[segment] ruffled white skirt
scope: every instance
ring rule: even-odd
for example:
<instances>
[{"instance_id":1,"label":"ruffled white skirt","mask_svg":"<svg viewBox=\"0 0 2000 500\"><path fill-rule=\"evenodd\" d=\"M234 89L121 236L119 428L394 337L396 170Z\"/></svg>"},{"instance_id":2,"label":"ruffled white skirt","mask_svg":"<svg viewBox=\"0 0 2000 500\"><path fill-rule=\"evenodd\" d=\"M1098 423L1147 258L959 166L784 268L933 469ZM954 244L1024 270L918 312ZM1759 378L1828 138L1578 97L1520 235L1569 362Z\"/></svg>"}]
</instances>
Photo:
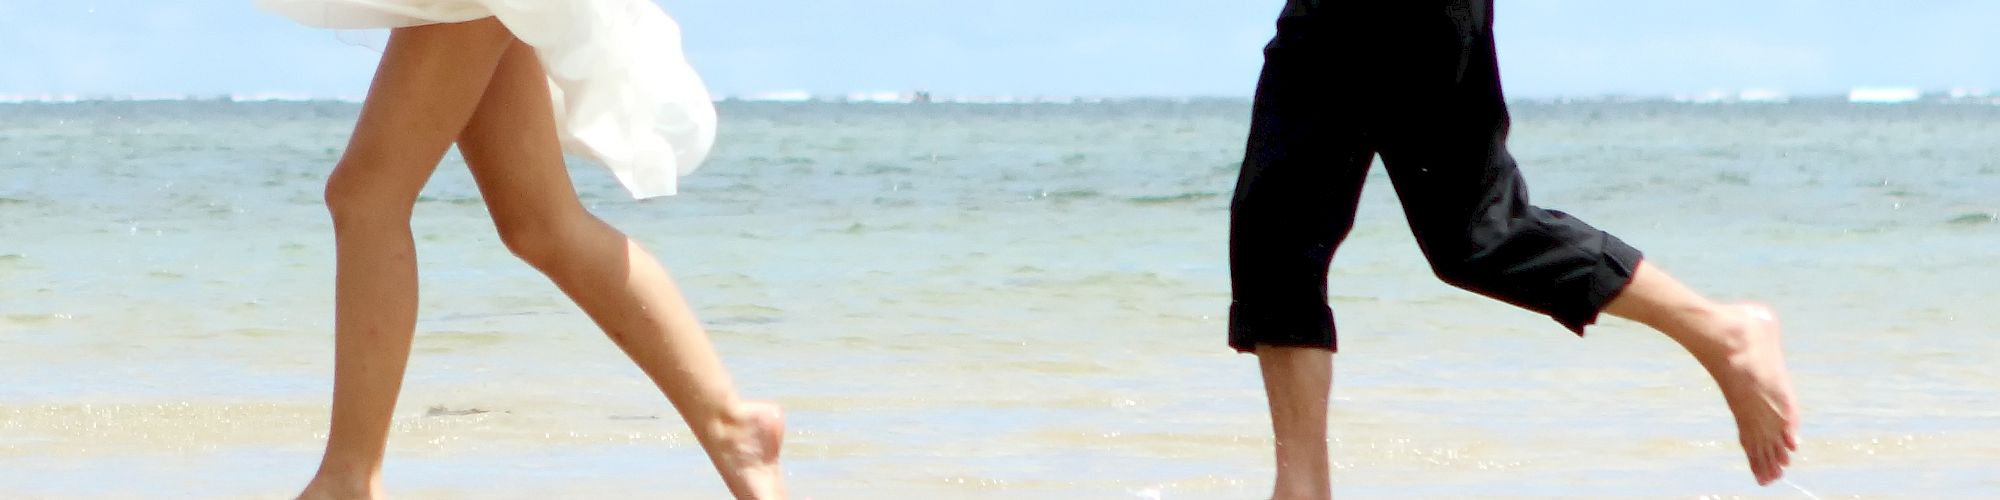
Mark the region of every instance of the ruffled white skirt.
<instances>
[{"instance_id":1,"label":"ruffled white skirt","mask_svg":"<svg viewBox=\"0 0 2000 500\"><path fill-rule=\"evenodd\" d=\"M313 27L340 29L394 28L439 23L452 23L494 17L536 51L549 78L560 139L566 152L602 163L637 199L675 194L679 176L689 174L706 158L715 140L716 112L705 86L683 55L678 24L650 0L255 0L260 7Z\"/></svg>"}]
</instances>

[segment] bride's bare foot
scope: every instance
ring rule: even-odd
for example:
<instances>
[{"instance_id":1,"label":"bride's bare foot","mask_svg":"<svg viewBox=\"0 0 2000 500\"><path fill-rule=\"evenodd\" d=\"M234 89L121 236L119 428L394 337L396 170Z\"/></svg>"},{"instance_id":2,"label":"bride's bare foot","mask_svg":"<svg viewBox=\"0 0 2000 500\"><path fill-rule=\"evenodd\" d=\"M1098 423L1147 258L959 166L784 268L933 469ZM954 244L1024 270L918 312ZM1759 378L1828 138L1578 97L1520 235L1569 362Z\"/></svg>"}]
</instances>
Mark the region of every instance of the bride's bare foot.
<instances>
[{"instance_id":1,"label":"bride's bare foot","mask_svg":"<svg viewBox=\"0 0 2000 500\"><path fill-rule=\"evenodd\" d=\"M300 500L371 500L384 498L379 481L371 480L340 480L321 473L313 479L302 493L296 497Z\"/></svg>"},{"instance_id":2,"label":"bride's bare foot","mask_svg":"<svg viewBox=\"0 0 2000 500\"><path fill-rule=\"evenodd\" d=\"M718 433L721 441L707 447L712 460L732 493L739 499L781 499L786 497L781 466L779 458L785 426L782 414L778 406L768 403L744 403L725 416L724 429Z\"/></svg>"},{"instance_id":3,"label":"bride's bare foot","mask_svg":"<svg viewBox=\"0 0 2000 500\"><path fill-rule=\"evenodd\" d=\"M1751 469L1759 484L1767 485L1783 476L1784 468L1790 465L1790 453L1797 450L1797 436L1800 414L1782 353L1780 325L1770 308L1755 304L1739 304L1725 309L1714 327L1718 329L1712 336L1722 341L1720 352L1695 353L1718 383L1737 422L1740 442L1747 456Z\"/></svg>"}]
</instances>

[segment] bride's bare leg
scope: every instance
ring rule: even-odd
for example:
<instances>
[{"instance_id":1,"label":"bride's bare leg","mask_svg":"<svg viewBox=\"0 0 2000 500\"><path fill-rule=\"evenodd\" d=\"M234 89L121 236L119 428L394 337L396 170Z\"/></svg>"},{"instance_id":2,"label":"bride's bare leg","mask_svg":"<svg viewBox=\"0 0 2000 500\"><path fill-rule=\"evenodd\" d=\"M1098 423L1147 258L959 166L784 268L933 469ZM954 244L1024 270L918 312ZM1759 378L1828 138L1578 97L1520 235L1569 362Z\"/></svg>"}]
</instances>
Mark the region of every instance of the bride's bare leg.
<instances>
[{"instance_id":1,"label":"bride's bare leg","mask_svg":"<svg viewBox=\"0 0 2000 500\"><path fill-rule=\"evenodd\" d=\"M417 310L417 279L414 246L408 222L417 195L472 113L511 37L497 21L489 20L398 29L392 33L349 145L328 180L325 199L333 220L337 248L335 309L336 355L332 418L327 445L318 473L302 494L302 498L352 499L381 497L380 473L391 419L409 353Z\"/></svg>"},{"instance_id":2,"label":"bride's bare leg","mask_svg":"<svg viewBox=\"0 0 2000 500\"><path fill-rule=\"evenodd\" d=\"M784 422L774 405L741 401L713 346L666 270L633 240L589 213L579 202L563 163L544 73L530 46L515 41L503 58L459 143L506 246L514 253L547 276L570 297L647 373L689 424L732 492L739 498L771 499L785 496L778 455Z\"/></svg>"}]
</instances>

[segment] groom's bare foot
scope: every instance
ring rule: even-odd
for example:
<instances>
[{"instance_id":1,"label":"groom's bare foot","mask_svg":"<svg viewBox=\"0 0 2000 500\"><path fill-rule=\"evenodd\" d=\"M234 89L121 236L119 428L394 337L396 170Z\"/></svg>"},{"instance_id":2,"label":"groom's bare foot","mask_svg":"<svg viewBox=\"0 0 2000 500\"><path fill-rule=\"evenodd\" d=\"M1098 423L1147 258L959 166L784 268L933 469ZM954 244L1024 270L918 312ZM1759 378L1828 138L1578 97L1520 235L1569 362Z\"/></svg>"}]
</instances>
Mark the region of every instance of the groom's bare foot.
<instances>
[{"instance_id":1,"label":"groom's bare foot","mask_svg":"<svg viewBox=\"0 0 2000 500\"><path fill-rule=\"evenodd\" d=\"M1780 325L1770 308L1756 304L1739 304L1727 308L1716 323L1717 335L1724 342L1719 355L1696 353L1719 385L1737 422L1740 442L1747 456L1751 469L1759 484L1767 485L1783 476L1784 468L1790 465L1790 454L1797 449L1797 437L1800 415L1782 352Z\"/></svg>"},{"instance_id":2,"label":"groom's bare foot","mask_svg":"<svg viewBox=\"0 0 2000 500\"><path fill-rule=\"evenodd\" d=\"M779 458L785 426L782 414L778 406L767 403L745 403L730 412L723 423L722 440L709 448L710 456L733 495L740 499L781 499L786 497L781 466Z\"/></svg>"}]
</instances>

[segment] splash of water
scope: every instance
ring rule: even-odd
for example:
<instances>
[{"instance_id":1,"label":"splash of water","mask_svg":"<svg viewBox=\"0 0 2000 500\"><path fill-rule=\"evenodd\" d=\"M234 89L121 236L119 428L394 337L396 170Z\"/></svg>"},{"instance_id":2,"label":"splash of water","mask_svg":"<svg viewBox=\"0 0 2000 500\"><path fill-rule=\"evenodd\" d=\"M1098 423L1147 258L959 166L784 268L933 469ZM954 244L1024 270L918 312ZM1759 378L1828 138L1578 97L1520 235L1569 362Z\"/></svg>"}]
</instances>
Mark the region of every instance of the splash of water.
<instances>
[{"instance_id":1,"label":"splash of water","mask_svg":"<svg viewBox=\"0 0 2000 500\"><path fill-rule=\"evenodd\" d=\"M1808 498L1815 500L1822 500L1820 497L1812 492L1788 479L1781 479L1779 479L1787 485L1797 490Z\"/></svg>"}]
</instances>

